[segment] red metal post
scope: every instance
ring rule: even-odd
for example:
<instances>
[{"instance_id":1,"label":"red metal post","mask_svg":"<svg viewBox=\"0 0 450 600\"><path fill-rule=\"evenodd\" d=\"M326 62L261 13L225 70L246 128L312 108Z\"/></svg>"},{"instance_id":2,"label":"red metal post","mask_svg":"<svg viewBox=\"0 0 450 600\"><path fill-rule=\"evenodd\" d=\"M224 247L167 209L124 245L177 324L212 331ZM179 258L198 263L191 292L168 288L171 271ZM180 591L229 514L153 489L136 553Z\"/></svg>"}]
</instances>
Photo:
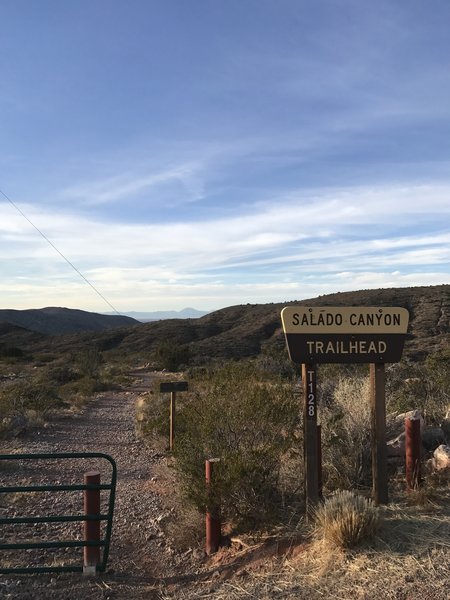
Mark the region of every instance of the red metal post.
<instances>
[{"instance_id":1,"label":"red metal post","mask_svg":"<svg viewBox=\"0 0 450 600\"><path fill-rule=\"evenodd\" d=\"M100 489L89 489L84 491L84 515L100 515ZM94 574L96 567L100 562L100 546L84 546L84 561L83 566L85 573ZM100 520L86 520L84 523L84 541L100 542ZM92 471L84 474L84 485L100 485L100 473L97 471Z\"/></svg>"},{"instance_id":2,"label":"red metal post","mask_svg":"<svg viewBox=\"0 0 450 600\"><path fill-rule=\"evenodd\" d=\"M218 505L218 501L214 487L214 464L218 463L220 459L210 459L205 461L206 486L207 486L208 503L206 515L206 554L209 555L216 552L220 546L221 534L220 508Z\"/></svg>"},{"instance_id":3,"label":"red metal post","mask_svg":"<svg viewBox=\"0 0 450 600\"><path fill-rule=\"evenodd\" d=\"M421 483L420 463L421 445L421 441L420 418L405 418L405 441L406 475L406 484L408 490L417 489Z\"/></svg>"}]
</instances>

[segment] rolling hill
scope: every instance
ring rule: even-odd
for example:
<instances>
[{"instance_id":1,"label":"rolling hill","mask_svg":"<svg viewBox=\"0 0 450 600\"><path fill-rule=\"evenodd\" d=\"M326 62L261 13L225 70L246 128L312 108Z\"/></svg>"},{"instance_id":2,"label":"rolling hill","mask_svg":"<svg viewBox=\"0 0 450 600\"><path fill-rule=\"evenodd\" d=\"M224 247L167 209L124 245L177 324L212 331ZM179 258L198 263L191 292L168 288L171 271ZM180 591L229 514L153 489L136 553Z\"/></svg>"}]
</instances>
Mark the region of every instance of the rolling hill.
<instances>
[{"instance_id":1,"label":"rolling hill","mask_svg":"<svg viewBox=\"0 0 450 600\"><path fill-rule=\"evenodd\" d=\"M30 331L51 335L61 335L86 331L100 331L139 324L136 320L130 317L115 315L105 315L74 309L51 307L47 308L22 310L4 309L0 309L0 324L7 324L26 329Z\"/></svg>"},{"instance_id":2,"label":"rolling hill","mask_svg":"<svg viewBox=\"0 0 450 600\"><path fill-rule=\"evenodd\" d=\"M283 348L285 343L281 325L280 314L283 307L288 305L321 306L400 306L408 309L410 314L409 334L403 355L413 360L423 360L428 353L443 348L450 347L450 285L366 290L325 295L317 298L287 303L238 305L219 310L197 319L172 319L146 323L139 323L132 319L86 313L64 309L46 309L39 324L35 319L32 326L48 333L63 333L63 326L73 334L38 340L23 337L28 349L32 346L42 352L48 344L54 349L62 351L94 345L103 351L113 351L119 355L147 357L163 342L170 342L189 345L191 356L196 364L201 364L213 359L237 359L257 356L266 348ZM74 331L80 330L84 325L84 332L74 335ZM88 331L95 328L109 329L105 331ZM26 312L22 311L0 311L0 318L4 312ZM121 328L111 330L112 324ZM21 321L21 327L28 327ZM45 330L43 323L45 317Z\"/></svg>"},{"instance_id":3,"label":"rolling hill","mask_svg":"<svg viewBox=\"0 0 450 600\"><path fill-rule=\"evenodd\" d=\"M264 347L276 346L281 347L285 344L280 317L281 309L286 305L322 306L397 306L407 308L410 314L409 336L405 346L405 355L416 360L423 359L428 352L444 347L450 346L450 285L424 287L380 289L331 294L312 299L286 303L255 305L241 305L230 307L214 312L195 320L170 320L146 324L130 332L120 343L120 347L126 351L151 351L163 340L171 340L175 343L190 345L192 354L201 362L210 358L236 359L258 355Z\"/></svg>"}]
</instances>

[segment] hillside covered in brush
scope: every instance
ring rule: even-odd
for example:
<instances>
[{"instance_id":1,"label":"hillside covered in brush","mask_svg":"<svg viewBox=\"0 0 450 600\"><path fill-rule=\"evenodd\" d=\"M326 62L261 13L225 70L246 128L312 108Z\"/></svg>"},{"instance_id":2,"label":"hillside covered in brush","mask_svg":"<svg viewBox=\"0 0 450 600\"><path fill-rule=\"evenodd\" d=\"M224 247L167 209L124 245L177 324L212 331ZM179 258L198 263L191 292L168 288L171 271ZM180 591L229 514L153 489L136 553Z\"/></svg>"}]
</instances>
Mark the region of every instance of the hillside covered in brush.
<instances>
[{"instance_id":1,"label":"hillside covered in brush","mask_svg":"<svg viewBox=\"0 0 450 600\"><path fill-rule=\"evenodd\" d=\"M61 351L81 349L85 346L95 346L101 351L112 351L118 355L150 360L161 344L188 347L191 364L201 364L212 359L226 360L257 356L265 350L282 349L285 344L280 317L283 306L295 304L309 306L397 306L407 308L410 314L410 322L404 356L413 360L422 360L431 352L450 346L450 285L439 286L381 289L331 294L296 302L271 304L250 304L233 306L216 311L198 319L174 319L148 323L102 332L53 337L38 341L22 336L26 345L39 351L52 349Z\"/></svg>"},{"instance_id":2,"label":"hillside covered in brush","mask_svg":"<svg viewBox=\"0 0 450 600\"><path fill-rule=\"evenodd\" d=\"M60 335L88 331L102 331L122 327L131 326L138 323L136 320L130 317L118 315L105 315L81 310L55 307L47 307L49 308L20 310L6 309L0 309L0 326L10 325L31 331L49 335ZM0 336L2 331L0 328Z\"/></svg>"}]
</instances>

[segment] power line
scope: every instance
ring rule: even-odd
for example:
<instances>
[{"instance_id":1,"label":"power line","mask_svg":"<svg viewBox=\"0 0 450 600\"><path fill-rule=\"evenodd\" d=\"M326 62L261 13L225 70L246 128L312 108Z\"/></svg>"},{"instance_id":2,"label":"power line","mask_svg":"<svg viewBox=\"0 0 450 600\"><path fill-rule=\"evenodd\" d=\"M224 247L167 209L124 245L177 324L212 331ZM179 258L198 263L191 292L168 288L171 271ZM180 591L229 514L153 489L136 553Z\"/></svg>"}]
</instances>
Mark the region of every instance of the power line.
<instances>
[{"instance_id":1,"label":"power line","mask_svg":"<svg viewBox=\"0 0 450 600\"><path fill-rule=\"evenodd\" d=\"M0 193L21 215L41 236L63 259L102 299L117 315L122 316L119 312L105 297L83 274L55 245L27 216L13 200L9 197L0 189Z\"/></svg>"}]
</instances>

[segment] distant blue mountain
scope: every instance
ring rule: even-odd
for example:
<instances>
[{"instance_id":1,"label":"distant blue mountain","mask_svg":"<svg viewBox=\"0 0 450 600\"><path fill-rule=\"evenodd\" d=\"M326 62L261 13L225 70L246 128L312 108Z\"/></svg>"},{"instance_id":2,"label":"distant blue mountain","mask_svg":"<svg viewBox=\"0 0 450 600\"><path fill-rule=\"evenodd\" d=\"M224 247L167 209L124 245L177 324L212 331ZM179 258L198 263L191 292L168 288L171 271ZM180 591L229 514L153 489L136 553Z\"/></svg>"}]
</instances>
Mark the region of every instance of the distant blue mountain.
<instances>
[{"instance_id":1,"label":"distant blue mountain","mask_svg":"<svg viewBox=\"0 0 450 600\"><path fill-rule=\"evenodd\" d=\"M137 311L132 311L124 313L128 316L140 321L144 322L171 319L176 319L199 318L208 314L208 311L202 311L192 308L186 308L179 311L170 310L170 311L141 312Z\"/></svg>"}]
</instances>

